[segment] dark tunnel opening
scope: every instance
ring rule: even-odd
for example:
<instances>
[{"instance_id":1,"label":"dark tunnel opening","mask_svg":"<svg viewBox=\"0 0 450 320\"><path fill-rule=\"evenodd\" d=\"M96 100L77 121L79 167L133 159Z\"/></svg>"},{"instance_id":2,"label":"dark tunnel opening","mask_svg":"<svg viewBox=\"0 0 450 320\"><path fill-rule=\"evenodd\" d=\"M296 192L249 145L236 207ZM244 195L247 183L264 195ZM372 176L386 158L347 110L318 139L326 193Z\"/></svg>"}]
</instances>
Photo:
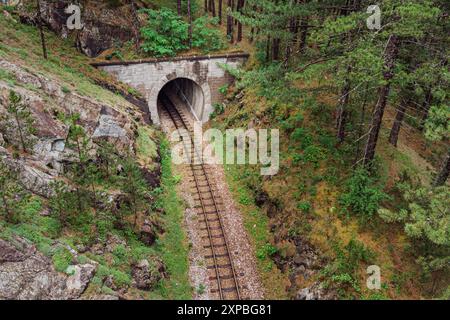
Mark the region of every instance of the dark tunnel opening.
<instances>
[{"instance_id":1,"label":"dark tunnel opening","mask_svg":"<svg viewBox=\"0 0 450 320\"><path fill-rule=\"evenodd\" d=\"M160 91L158 95L158 105L160 105L160 99L162 95L164 95L169 98L169 99L175 95L183 104L186 109L193 115L196 120L200 121L203 119L204 107L204 96L202 88L195 82L189 79L185 78L177 78L167 83Z\"/></svg>"}]
</instances>

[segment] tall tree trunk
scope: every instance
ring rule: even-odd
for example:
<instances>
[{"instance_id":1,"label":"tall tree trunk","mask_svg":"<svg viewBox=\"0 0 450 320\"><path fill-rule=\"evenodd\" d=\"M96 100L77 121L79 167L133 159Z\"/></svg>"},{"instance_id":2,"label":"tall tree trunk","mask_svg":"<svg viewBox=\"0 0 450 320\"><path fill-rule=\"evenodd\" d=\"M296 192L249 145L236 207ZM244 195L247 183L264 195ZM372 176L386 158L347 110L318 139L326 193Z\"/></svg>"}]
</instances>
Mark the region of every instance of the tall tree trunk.
<instances>
[{"instance_id":1,"label":"tall tree trunk","mask_svg":"<svg viewBox=\"0 0 450 320\"><path fill-rule=\"evenodd\" d=\"M309 19L310 18L306 17L302 19L300 23L300 37L299 52L303 54L306 48L307 43L308 27L309 29L308 23Z\"/></svg>"},{"instance_id":2,"label":"tall tree trunk","mask_svg":"<svg viewBox=\"0 0 450 320\"><path fill-rule=\"evenodd\" d=\"M266 62L270 62L271 60L271 38L272 37L268 36L266 42Z\"/></svg>"},{"instance_id":3,"label":"tall tree trunk","mask_svg":"<svg viewBox=\"0 0 450 320\"><path fill-rule=\"evenodd\" d=\"M189 23L188 34L189 48L192 49L192 32L193 34L192 28L193 30L192 23L192 19L191 4L191 0L187 0L187 10Z\"/></svg>"},{"instance_id":4,"label":"tall tree trunk","mask_svg":"<svg viewBox=\"0 0 450 320\"><path fill-rule=\"evenodd\" d=\"M394 71L395 61L398 55L399 39L397 35L391 35L386 46L386 50L384 56L384 70L383 77L386 82L379 90L379 97L375 107L371 125L367 142L364 154L364 161L363 159L364 166L369 167L372 163L375 156L375 152L381 127L382 120L390 91L391 81L394 75Z\"/></svg>"},{"instance_id":5,"label":"tall tree trunk","mask_svg":"<svg viewBox=\"0 0 450 320\"><path fill-rule=\"evenodd\" d=\"M280 55L280 40L281 39L277 38L273 40L272 53L272 57L273 61L278 61L280 58L279 53Z\"/></svg>"},{"instance_id":6,"label":"tall tree trunk","mask_svg":"<svg viewBox=\"0 0 450 320\"><path fill-rule=\"evenodd\" d=\"M426 121L427 121L429 113L429 109L430 109L433 98L431 86L430 86L426 89L425 94L425 99L422 105L422 115L419 129L422 130L424 129Z\"/></svg>"},{"instance_id":7,"label":"tall tree trunk","mask_svg":"<svg viewBox=\"0 0 450 320\"><path fill-rule=\"evenodd\" d=\"M407 108L408 100L404 99L400 105L395 118L394 121L390 134L389 141L393 146L397 147L397 145L399 134L405 114Z\"/></svg>"},{"instance_id":8,"label":"tall tree trunk","mask_svg":"<svg viewBox=\"0 0 450 320\"><path fill-rule=\"evenodd\" d=\"M450 153L449 151L443 162L439 173L438 174L434 182L434 186L436 187L441 186L445 184L449 176L450 170Z\"/></svg>"},{"instance_id":9,"label":"tall tree trunk","mask_svg":"<svg viewBox=\"0 0 450 320\"><path fill-rule=\"evenodd\" d=\"M292 52L292 46L296 33L296 19L295 17L291 17L289 23L289 31L292 37L292 39L289 39L286 44L285 59L285 66L286 68L289 64L289 60L291 56ZM291 0L291 6L297 5L296 4L297 0Z\"/></svg>"},{"instance_id":10,"label":"tall tree trunk","mask_svg":"<svg viewBox=\"0 0 450 320\"><path fill-rule=\"evenodd\" d=\"M42 48L43 54L44 59L48 59L47 49L46 44L45 36L42 24L41 8L40 4L40 0L36 0L37 4L37 22L40 34Z\"/></svg>"},{"instance_id":11,"label":"tall tree trunk","mask_svg":"<svg viewBox=\"0 0 450 320\"><path fill-rule=\"evenodd\" d=\"M222 19L223 21L222 12L223 4L223 0L219 0L218 14L219 20L219 25L222 25Z\"/></svg>"},{"instance_id":12,"label":"tall tree trunk","mask_svg":"<svg viewBox=\"0 0 450 320\"><path fill-rule=\"evenodd\" d=\"M183 15L182 14L182 0L177 0L177 11L179 16Z\"/></svg>"},{"instance_id":13,"label":"tall tree trunk","mask_svg":"<svg viewBox=\"0 0 450 320\"><path fill-rule=\"evenodd\" d=\"M215 0L211 0L211 10L213 17L216 17L216 13Z\"/></svg>"},{"instance_id":14,"label":"tall tree trunk","mask_svg":"<svg viewBox=\"0 0 450 320\"><path fill-rule=\"evenodd\" d=\"M242 31L243 27L241 21L235 20L238 21L238 29L237 38L237 42L241 42L242 40ZM239 0L238 5L238 10L241 14L243 9L243 8L245 4L245 0Z\"/></svg>"},{"instance_id":15,"label":"tall tree trunk","mask_svg":"<svg viewBox=\"0 0 450 320\"><path fill-rule=\"evenodd\" d=\"M25 141L22 130L22 127L19 118L19 112L17 109L14 114L14 115L18 129L19 133L19 137L21 142L23 152L27 153L27 149Z\"/></svg>"},{"instance_id":16,"label":"tall tree trunk","mask_svg":"<svg viewBox=\"0 0 450 320\"><path fill-rule=\"evenodd\" d=\"M339 143L343 142L345 138L345 129L347 121L348 115L348 106L350 95L350 81L347 77L344 87L343 87L341 96L339 100L339 104L337 116L337 138ZM348 74L351 70L350 66L347 69Z\"/></svg>"},{"instance_id":17,"label":"tall tree trunk","mask_svg":"<svg viewBox=\"0 0 450 320\"><path fill-rule=\"evenodd\" d=\"M357 143L354 163L356 164L358 163L360 154L361 138L362 137L365 125L366 112L366 108L368 100L368 95L365 95L365 97L362 106L360 117L360 122L358 125L357 136L358 138L356 143ZM367 92L369 88L369 83L366 84L365 92Z\"/></svg>"},{"instance_id":18,"label":"tall tree trunk","mask_svg":"<svg viewBox=\"0 0 450 320\"><path fill-rule=\"evenodd\" d=\"M227 10L227 36L232 44L234 42L233 29L233 18L231 15L232 10L233 6L233 2L232 0L228 0L227 5L228 5Z\"/></svg>"}]
</instances>

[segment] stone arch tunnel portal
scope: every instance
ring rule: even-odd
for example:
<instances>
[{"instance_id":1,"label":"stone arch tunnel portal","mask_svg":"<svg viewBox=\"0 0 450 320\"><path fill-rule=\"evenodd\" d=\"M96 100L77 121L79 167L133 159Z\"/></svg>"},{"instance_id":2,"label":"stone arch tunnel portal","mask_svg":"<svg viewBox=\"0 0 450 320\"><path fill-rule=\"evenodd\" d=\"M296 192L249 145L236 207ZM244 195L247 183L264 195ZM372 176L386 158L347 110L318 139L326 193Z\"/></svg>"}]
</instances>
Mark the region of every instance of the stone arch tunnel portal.
<instances>
[{"instance_id":1,"label":"stone arch tunnel portal","mask_svg":"<svg viewBox=\"0 0 450 320\"><path fill-rule=\"evenodd\" d=\"M154 125L160 125L158 105L158 97L165 92L175 92L187 106L196 119L204 123L208 121L210 116L213 112L213 105L224 101L224 96L219 89L232 83L235 79L223 68L223 64L231 68L238 68L244 64L250 55L241 52L227 54L192 56L184 56L165 58L154 58L130 61L113 61L94 63L92 65L115 76L117 80L121 81L135 88L146 98L148 106L144 112L148 113Z\"/></svg>"}]
</instances>

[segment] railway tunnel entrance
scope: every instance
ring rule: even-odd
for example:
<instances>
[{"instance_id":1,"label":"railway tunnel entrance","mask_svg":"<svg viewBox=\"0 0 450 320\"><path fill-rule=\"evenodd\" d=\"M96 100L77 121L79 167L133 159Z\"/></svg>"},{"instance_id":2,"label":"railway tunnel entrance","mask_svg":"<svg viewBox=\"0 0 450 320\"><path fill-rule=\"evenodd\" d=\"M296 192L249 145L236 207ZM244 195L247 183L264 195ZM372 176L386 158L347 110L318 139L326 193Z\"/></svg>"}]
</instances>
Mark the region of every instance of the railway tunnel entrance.
<instances>
[{"instance_id":1,"label":"railway tunnel entrance","mask_svg":"<svg viewBox=\"0 0 450 320\"><path fill-rule=\"evenodd\" d=\"M160 116L161 110L161 97L166 96L174 103L179 102L178 106L183 108L193 116L196 121L202 121L207 117L205 107L205 96L202 88L193 80L186 78L177 78L171 81L170 81L164 85L158 94L158 113Z\"/></svg>"}]
</instances>

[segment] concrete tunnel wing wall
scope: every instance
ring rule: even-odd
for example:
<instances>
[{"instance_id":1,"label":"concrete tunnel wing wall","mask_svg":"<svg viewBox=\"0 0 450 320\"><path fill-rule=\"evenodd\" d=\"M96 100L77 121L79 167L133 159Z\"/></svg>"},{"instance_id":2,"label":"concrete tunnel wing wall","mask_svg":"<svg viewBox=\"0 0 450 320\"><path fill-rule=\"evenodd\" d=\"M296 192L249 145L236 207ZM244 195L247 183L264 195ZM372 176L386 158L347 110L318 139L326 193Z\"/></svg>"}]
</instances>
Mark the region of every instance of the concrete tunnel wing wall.
<instances>
[{"instance_id":1,"label":"concrete tunnel wing wall","mask_svg":"<svg viewBox=\"0 0 450 320\"><path fill-rule=\"evenodd\" d=\"M197 115L202 122L208 121L213 110L213 104L223 102L224 96L218 91L222 86L231 84L235 79L218 65L222 64L226 64L231 67L236 68L244 64L250 55L243 53L231 53L233 54L202 56L190 56L170 58L109 62L93 63L92 65L115 76L119 80L137 89L146 97L152 121L159 126L160 122L157 105L158 96L162 88L171 81L180 78L188 79L194 82L202 89L203 95L203 109Z\"/></svg>"}]
</instances>

